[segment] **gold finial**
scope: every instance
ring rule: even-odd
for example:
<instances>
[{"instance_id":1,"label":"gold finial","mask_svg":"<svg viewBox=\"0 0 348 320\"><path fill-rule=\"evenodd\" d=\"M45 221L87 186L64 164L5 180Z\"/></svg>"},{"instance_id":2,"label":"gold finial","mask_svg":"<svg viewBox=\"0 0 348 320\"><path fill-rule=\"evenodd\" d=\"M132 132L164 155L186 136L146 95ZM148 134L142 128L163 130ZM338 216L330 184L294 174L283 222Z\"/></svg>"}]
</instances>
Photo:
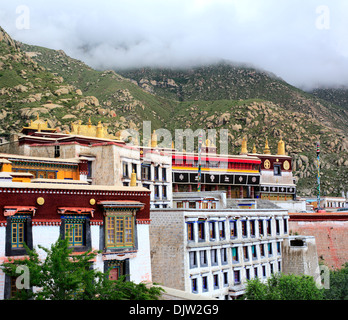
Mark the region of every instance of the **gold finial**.
<instances>
[{"instance_id":1,"label":"gold finial","mask_svg":"<svg viewBox=\"0 0 348 320\"><path fill-rule=\"evenodd\" d=\"M137 134L135 137L136 138L131 140L133 141L134 139L133 145L138 146L139 146L139 142Z\"/></svg>"},{"instance_id":2,"label":"gold finial","mask_svg":"<svg viewBox=\"0 0 348 320\"><path fill-rule=\"evenodd\" d=\"M174 141L172 141L171 146L172 149L175 149Z\"/></svg>"},{"instance_id":3,"label":"gold finial","mask_svg":"<svg viewBox=\"0 0 348 320\"><path fill-rule=\"evenodd\" d=\"M255 154L257 153L256 147L254 143L253 146L253 148L252 153Z\"/></svg>"},{"instance_id":4,"label":"gold finial","mask_svg":"<svg viewBox=\"0 0 348 320\"><path fill-rule=\"evenodd\" d=\"M155 132L155 130L153 130L153 133L151 137L151 147L153 148L157 147L157 136Z\"/></svg>"},{"instance_id":5,"label":"gold finial","mask_svg":"<svg viewBox=\"0 0 348 320\"><path fill-rule=\"evenodd\" d=\"M99 121L97 126L96 129L96 137L103 138L103 128L101 124L101 121Z\"/></svg>"},{"instance_id":6,"label":"gold finial","mask_svg":"<svg viewBox=\"0 0 348 320\"><path fill-rule=\"evenodd\" d=\"M247 145L247 141L245 137L244 137L242 141L242 145L240 154L243 155L244 155L248 154Z\"/></svg>"},{"instance_id":7,"label":"gold finial","mask_svg":"<svg viewBox=\"0 0 348 320\"><path fill-rule=\"evenodd\" d=\"M286 155L285 148L285 144L283 140L282 141L282 137L278 143L278 150L277 155Z\"/></svg>"},{"instance_id":8,"label":"gold finial","mask_svg":"<svg viewBox=\"0 0 348 320\"><path fill-rule=\"evenodd\" d=\"M265 153L263 154L271 154L270 149L268 144L268 140L266 137L265 147L263 152Z\"/></svg>"},{"instance_id":9,"label":"gold finial","mask_svg":"<svg viewBox=\"0 0 348 320\"><path fill-rule=\"evenodd\" d=\"M121 131L117 131L115 136L116 140L121 140Z\"/></svg>"},{"instance_id":10,"label":"gold finial","mask_svg":"<svg viewBox=\"0 0 348 320\"><path fill-rule=\"evenodd\" d=\"M136 186L136 174L134 170L134 168L131 175L131 177L130 186L132 187Z\"/></svg>"},{"instance_id":11,"label":"gold finial","mask_svg":"<svg viewBox=\"0 0 348 320\"><path fill-rule=\"evenodd\" d=\"M90 128L92 125L90 116L88 122L88 127Z\"/></svg>"}]
</instances>

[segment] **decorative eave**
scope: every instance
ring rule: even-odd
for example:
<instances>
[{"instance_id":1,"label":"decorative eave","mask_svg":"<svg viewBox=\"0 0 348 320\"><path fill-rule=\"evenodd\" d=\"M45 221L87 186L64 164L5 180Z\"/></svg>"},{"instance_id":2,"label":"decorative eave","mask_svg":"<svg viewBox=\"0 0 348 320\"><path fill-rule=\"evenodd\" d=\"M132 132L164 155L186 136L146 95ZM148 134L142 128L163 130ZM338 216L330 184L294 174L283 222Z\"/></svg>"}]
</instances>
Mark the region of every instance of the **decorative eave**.
<instances>
[{"instance_id":1,"label":"decorative eave","mask_svg":"<svg viewBox=\"0 0 348 320\"><path fill-rule=\"evenodd\" d=\"M104 209L104 214L107 215L110 211L114 212L116 210L130 210L128 209L135 210L142 210L145 206L145 204L139 201L127 200L106 200L104 201L98 201L97 203L98 205L102 205Z\"/></svg>"},{"instance_id":2,"label":"decorative eave","mask_svg":"<svg viewBox=\"0 0 348 320\"><path fill-rule=\"evenodd\" d=\"M58 214L62 214L61 215L69 213L76 214L90 214L93 218L95 209L91 208L77 207L58 207L57 212L58 210Z\"/></svg>"},{"instance_id":3,"label":"decorative eave","mask_svg":"<svg viewBox=\"0 0 348 320\"><path fill-rule=\"evenodd\" d=\"M31 206L5 206L4 209L4 215L5 217L9 216L13 216L18 213L28 213L33 215L34 217L37 209L38 208Z\"/></svg>"}]
</instances>

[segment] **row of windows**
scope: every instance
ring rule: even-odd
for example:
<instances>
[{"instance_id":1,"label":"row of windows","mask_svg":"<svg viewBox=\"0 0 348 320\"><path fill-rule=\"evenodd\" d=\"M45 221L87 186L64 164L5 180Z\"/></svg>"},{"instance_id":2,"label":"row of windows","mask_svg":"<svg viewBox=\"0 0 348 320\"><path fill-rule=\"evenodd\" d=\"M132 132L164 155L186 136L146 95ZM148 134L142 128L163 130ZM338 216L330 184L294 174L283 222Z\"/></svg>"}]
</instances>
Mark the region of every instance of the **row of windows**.
<instances>
[{"instance_id":1,"label":"row of windows","mask_svg":"<svg viewBox=\"0 0 348 320\"><path fill-rule=\"evenodd\" d=\"M113 215L105 217L105 244L106 248L133 247L135 242L134 238L135 236L135 218L131 213L126 215ZM87 242L91 240L86 237L90 237L90 233L87 232L87 227L89 227L89 220L88 218L77 215L72 218L62 218L62 222L61 235L69 241L69 246L77 248L87 246ZM19 217L15 216L8 219L9 228L6 230L11 234L5 239L9 239L9 246L13 252L6 255L16 255L16 249L23 249L25 244L32 246L28 242L29 235L32 231L31 221L28 223L30 216L18 218Z\"/></svg>"},{"instance_id":2,"label":"row of windows","mask_svg":"<svg viewBox=\"0 0 348 320\"><path fill-rule=\"evenodd\" d=\"M201 293L207 292L211 290L217 290L230 285L237 285L242 283L242 278L245 278L246 280L250 280L254 278L266 278L271 275L277 272L281 272L281 262L279 259L278 261L270 262L269 264L265 264L243 268L234 269L228 270L222 270L218 272L210 274L203 274L200 276L196 275L191 277L191 289L192 293Z\"/></svg>"},{"instance_id":3,"label":"row of windows","mask_svg":"<svg viewBox=\"0 0 348 320\"><path fill-rule=\"evenodd\" d=\"M146 180L167 181L167 168L162 168L158 165L153 167L153 179L151 178L152 176L152 166L150 165L141 165L141 178L142 180ZM124 161L123 163L122 161L122 174L124 178L130 178L130 174L134 171L136 174L137 172L137 164L132 163L132 164L130 164ZM131 165L131 170L129 170L130 166ZM160 173L161 171L161 175L160 177Z\"/></svg>"},{"instance_id":4,"label":"row of windows","mask_svg":"<svg viewBox=\"0 0 348 320\"><path fill-rule=\"evenodd\" d=\"M197 209L216 209L217 207L217 202L207 200L205 201L180 201L176 202L176 208L180 208Z\"/></svg>"},{"instance_id":5,"label":"row of windows","mask_svg":"<svg viewBox=\"0 0 348 320\"><path fill-rule=\"evenodd\" d=\"M276 255L281 255L281 242L279 241L275 243L276 248L272 247L274 246L272 242L265 244L264 243L256 245L238 246L230 248L226 248L214 249L206 250L194 251L189 252L189 262L190 268L204 267L211 266L224 265L228 264L231 262L234 264L239 263L243 260L245 262L256 260L260 258L269 257ZM231 254L231 260L229 260L228 253L229 249ZM210 256L210 262L208 258L208 257Z\"/></svg>"},{"instance_id":6,"label":"row of windows","mask_svg":"<svg viewBox=\"0 0 348 320\"><path fill-rule=\"evenodd\" d=\"M157 199L161 199L166 200L168 197L167 190L167 186L163 185L164 186L154 185L154 198ZM148 184L143 184L143 187L149 189L150 191L150 185ZM160 189L163 192L161 193L160 194ZM128 183L127 184L128 186Z\"/></svg>"},{"instance_id":7,"label":"row of windows","mask_svg":"<svg viewBox=\"0 0 348 320\"><path fill-rule=\"evenodd\" d=\"M275 234L280 236L281 231L285 234L287 234L287 219L267 219L267 220L262 219L256 220L257 219L243 220L237 219L239 220L229 220L229 224L227 220L216 221L212 220L208 221L204 220L199 220L190 222L186 222L187 226L187 241L208 241L207 236L210 241L219 240L223 240L227 238L234 239L240 237L240 235L244 238L248 237L265 236L271 236L273 232L273 228L275 227ZM197 230L195 233L195 226L197 223ZM208 228L208 235L206 232L206 228ZM281 230L281 224L283 225L283 229ZM273 226L273 220L275 225Z\"/></svg>"},{"instance_id":8,"label":"row of windows","mask_svg":"<svg viewBox=\"0 0 348 320\"><path fill-rule=\"evenodd\" d=\"M154 180L159 181L159 180L163 181L167 181L167 169L165 168L160 168L160 166L154 166L153 173L153 179L152 178L152 167L149 165L141 165L141 178L142 180ZM161 178L160 175L160 170L161 172Z\"/></svg>"}]
</instances>

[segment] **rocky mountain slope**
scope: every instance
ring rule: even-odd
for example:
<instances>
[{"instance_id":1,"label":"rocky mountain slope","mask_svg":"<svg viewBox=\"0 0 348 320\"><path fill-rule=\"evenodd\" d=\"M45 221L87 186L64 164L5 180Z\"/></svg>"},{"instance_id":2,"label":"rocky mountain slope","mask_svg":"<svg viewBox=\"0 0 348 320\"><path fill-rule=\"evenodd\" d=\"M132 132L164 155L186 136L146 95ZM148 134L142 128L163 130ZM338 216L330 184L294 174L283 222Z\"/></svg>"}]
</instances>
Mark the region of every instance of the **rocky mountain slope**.
<instances>
[{"instance_id":1,"label":"rocky mountain slope","mask_svg":"<svg viewBox=\"0 0 348 320\"><path fill-rule=\"evenodd\" d=\"M121 75L113 71L97 71L59 51L18 43L11 38L0 28L0 136L8 138L9 134L18 131L38 114L52 126L64 130L69 129L71 122L80 119L85 122L90 118L95 125L99 120L108 125L110 134L120 129L135 128L141 131L143 119L151 121L153 129L168 128L174 135L175 129L216 129L218 134L220 128L229 129L229 152L239 154L242 137L247 137L249 151L255 143L258 152L262 152L266 135L269 141L272 152L276 152L277 142L281 136L286 143L287 152L294 158L295 175L299 178L298 188L301 195L315 194L316 171L315 152L315 142L320 139L322 147L322 189L327 194L340 195L342 191L347 191L348 179L348 144L344 109L303 92L264 72L242 68L231 71L230 67L213 66L205 67L211 75L210 86L215 86L209 89L209 79L203 71L186 71L187 79L166 75L161 78L153 78L146 76L127 78L130 74ZM340 116L340 123L335 128L335 122L327 116L320 118L316 115L321 108L334 117ZM239 74L239 78L232 84L229 80L233 74ZM141 69L133 73L141 74ZM178 95L181 89L182 95Z\"/></svg>"},{"instance_id":2,"label":"rocky mountain slope","mask_svg":"<svg viewBox=\"0 0 348 320\"><path fill-rule=\"evenodd\" d=\"M318 88L312 91L311 92L312 95L336 105L348 110L348 88L347 86L343 86L339 88Z\"/></svg>"},{"instance_id":3,"label":"rocky mountain slope","mask_svg":"<svg viewBox=\"0 0 348 320\"><path fill-rule=\"evenodd\" d=\"M245 66L235 65L226 61L214 65L194 67L190 69L181 70L171 69L154 69L148 68L129 70L117 70L122 75L138 82L137 84L149 92L162 96L181 101L204 100L244 100L256 98L272 102L290 111L300 112L316 118L326 125L339 130L348 135L348 108L343 108L331 102L303 91L290 85L281 79L270 73Z\"/></svg>"}]
</instances>

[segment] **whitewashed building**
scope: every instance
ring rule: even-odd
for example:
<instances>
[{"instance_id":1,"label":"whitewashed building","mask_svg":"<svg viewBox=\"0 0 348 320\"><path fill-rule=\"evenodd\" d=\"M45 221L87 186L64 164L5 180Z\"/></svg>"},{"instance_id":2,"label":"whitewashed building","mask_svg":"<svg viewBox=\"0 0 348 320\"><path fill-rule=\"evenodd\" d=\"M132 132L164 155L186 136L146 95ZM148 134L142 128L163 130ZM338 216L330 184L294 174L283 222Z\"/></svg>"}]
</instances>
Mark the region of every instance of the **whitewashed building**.
<instances>
[{"instance_id":1,"label":"whitewashed building","mask_svg":"<svg viewBox=\"0 0 348 320\"><path fill-rule=\"evenodd\" d=\"M169 287L220 299L233 299L243 294L247 279L259 278L265 280L273 274L282 271L282 242L288 235L288 212L283 209L234 209L222 208L216 209L175 208L164 210L151 210L150 238L153 281ZM194 193L193 197L198 197L197 193Z\"/></svg>"}]
</instances>

